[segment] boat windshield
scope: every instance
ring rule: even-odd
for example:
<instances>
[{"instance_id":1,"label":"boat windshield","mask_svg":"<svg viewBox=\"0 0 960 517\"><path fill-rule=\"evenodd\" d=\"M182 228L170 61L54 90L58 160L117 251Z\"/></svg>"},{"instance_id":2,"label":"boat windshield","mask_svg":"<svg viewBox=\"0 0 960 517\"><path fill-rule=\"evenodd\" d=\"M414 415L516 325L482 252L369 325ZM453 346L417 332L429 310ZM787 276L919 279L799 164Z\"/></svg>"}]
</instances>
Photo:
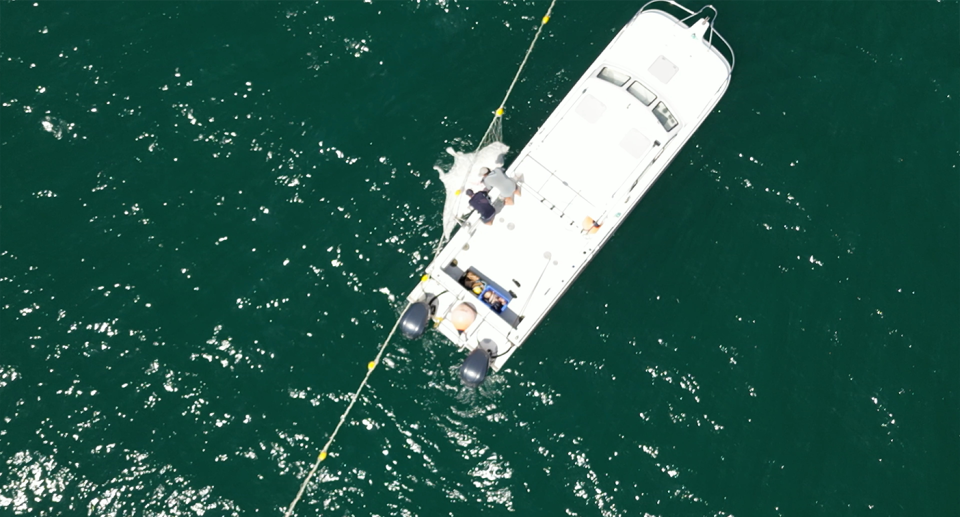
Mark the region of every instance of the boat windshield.
<instances>
[{"instance_id":1,"label":"boat windshield","mask_svg":"<svg viewBox=\"0 0 960 517\"><path fill-rule=\"evenodd\" d=\"M627 89L633 96L642 102L645 106L649 106L654 101L656 97L650 90L635 80Z\"/></svg>"},{"instance_id":2,"label":"boat windshield","mask_svg":"<svg viewBox=\"0 0 960 517\"><path fill-rule=\"evenodd\" d=\"M664 128L668 132L675 128L678 124L678 122L667 107L663 102L659 102L653 109L653 113Z\"/></svg>"},{"instance_id":3,"label":"boat windshield","mask_svg":"<svg viewBox=\"0 0 960 517\"><path fill-rule=\"evenodd\" d=\"M603 67L598 74L598 77L617 86L622 86L630 79L629 75L607 67Z\"/></svg>"}]
</instances>

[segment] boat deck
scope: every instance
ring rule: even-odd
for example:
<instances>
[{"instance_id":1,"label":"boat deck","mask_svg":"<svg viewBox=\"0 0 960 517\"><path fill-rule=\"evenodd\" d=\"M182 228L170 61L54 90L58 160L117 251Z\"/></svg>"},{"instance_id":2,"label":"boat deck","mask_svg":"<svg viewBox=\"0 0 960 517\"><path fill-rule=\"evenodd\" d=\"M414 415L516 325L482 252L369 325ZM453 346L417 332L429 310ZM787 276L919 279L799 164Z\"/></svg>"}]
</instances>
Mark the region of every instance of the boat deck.
<instances>
[{"instance_id":1,"label":"boat deck","mask_svg":"<svg viewBox=\"0 0 960 517\"><path fill-rule=\"evenodd\" d=\"M467 222L466 227L456 234L435 263L440 269L430 273L455 299L444 297L447 306L466 300L478 310L478 321L462 336L448 324L441 323L439 329L454 341L487 337L500 344L521 342L584 262L597 239L597 235L588 235L583 232L580 223L562 213L531 191L515 197L515 205L502 206L491 225L485 225L474 216ZM458 282L468 269L478 274L484 282L509 299L502 313L497 313L474 293ZM494 335L486 335L483 329L488 326ZM485 336L473 336L472 331L480 331Z\"/></svg>"},{"instance_id":2,"label":"boat deck","mask_svg":"<svg viewBox=\"0 0 960 517\"><path fill-rule=\"evenodd\" d=\"M638 13L589 68L517 156L506 173L520 184L521 193L512 205L504 206L494 190L490 195L498 209L492 225L481 224L478 214L472 213L427 269L428 276L408 297L409 301L432 300L440 333L463 348L495 346L492 365L497 371L526 339L628 215L724 94L733 67L706 39L713 29L704 17L688 25L661 11L652 9ZM460 282L468 270L480 276L485 286L493 289L509 302L499 313ZM462 302L476 309L477 318L460 332L445 317ZM478 177L468 178L467 188L480 189ZM587 232L593 220L600 226Z\"/></svg>"}]
</instances>

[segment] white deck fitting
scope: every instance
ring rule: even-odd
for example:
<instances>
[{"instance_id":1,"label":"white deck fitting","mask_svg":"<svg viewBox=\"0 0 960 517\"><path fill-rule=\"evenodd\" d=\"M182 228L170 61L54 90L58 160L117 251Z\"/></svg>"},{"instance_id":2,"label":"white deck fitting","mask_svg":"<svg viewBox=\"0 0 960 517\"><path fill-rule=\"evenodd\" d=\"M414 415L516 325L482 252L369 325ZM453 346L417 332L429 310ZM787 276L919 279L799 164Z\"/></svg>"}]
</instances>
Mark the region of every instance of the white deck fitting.
<instances>
[{"instance_id":1,"label":"white deck fitting","mask_svg":"<svg viewBox=\"0 0 960 517\"><path fill-rule=\"evenodd\" d=\"M705 40L713 30L708 22L689 19L690 28L662 10L642 10L620 32L565 97L506 171L520 182L522 195L515 197L515 204L501 208L491 226L481 224L475 212L427 268L429 279L420 283L408 297L409 302L436 297L437 316L442 318L455 304L466 301L477 309L478 318L461 336L446 319L436 328L456 345L473 350L483 338L496 342L499 354L492 366L498 371L529 335L630 212L724 94L733 66ZM467 268L477 272L502 292L516 295L503 314L497 314L457 281ZM653 112L663 102L678 123L668 131ZM647 105L629 91L635 80L642 85L633 89L652 92L657 97ZM587 234L581 227L586 216L603 224L595 234ZM597 76L606 68L605 76L630 77L621 85Z\"/></svg>"}]
</instances>

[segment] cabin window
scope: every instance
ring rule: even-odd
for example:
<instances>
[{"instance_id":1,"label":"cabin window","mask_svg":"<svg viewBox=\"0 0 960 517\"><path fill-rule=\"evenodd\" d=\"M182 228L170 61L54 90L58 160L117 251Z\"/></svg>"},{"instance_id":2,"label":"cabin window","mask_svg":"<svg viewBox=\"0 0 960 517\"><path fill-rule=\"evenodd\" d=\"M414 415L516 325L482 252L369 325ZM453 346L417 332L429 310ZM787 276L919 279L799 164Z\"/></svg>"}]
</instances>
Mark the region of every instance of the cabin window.
<instances>
[{"instance_id":1,"label":"cabin window","mask_svg":"<svg viewBox=\"0 0 960 517\"><path fill-rule=\"evenodd\" d=\"M677 120L663 102L659 102L653 110L653 113L664 128L668 132L675 128L678 124Z\"/></svg>"},{"instance_id":2,"label":"cabin window","mask_svg":"<svg viewBox=\"0 0 960 517\"><path fill-rule=\"evenodd\" d=\"M630 78L628 75L613 69L605 67L598 73L598 77L619 87L622 87Z\"/></svg>"},{"instance_id":3,"label":"cabin window","mask_svg":"<svg viewBox=\"0 0 960 517\"><path fill-rule=\"evenodd\" d=\"M642 102L645 106L649 106L654 101L657 96L639 82L634 81L628 88L629 93Z\"/></svg>"}]
</instances>

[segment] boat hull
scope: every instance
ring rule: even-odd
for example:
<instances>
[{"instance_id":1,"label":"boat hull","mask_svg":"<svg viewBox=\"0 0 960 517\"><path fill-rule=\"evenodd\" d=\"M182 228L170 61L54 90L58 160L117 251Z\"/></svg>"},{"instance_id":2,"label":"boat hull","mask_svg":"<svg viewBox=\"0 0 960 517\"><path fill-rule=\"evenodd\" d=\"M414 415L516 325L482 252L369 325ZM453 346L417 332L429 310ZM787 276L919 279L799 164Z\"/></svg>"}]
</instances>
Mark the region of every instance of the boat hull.
<instances>
[{"instance_id":1,"label":"boat hull","mask_svg":"<svg viewBox=\"0 0 960 517\"><path fill-rule=\"evenodd\" d=\"M673 2L659 2L683 9L679 18L663 10L642 8L596 59L509 166L505 174L518 182L520 193L508 200L512 193L489 192L499 209L491 224L484 224L476 213L468 217L427 268L422 282L408 295L408 302L429 302L437 330L450 341L467 350L492 347L491 366L498 371L532 333L624 221L725 94L734 65L713 44L715 34L707 8L695 14ZM467 179L482 188L481 176Z\"/></svg>"}]
</instances>

